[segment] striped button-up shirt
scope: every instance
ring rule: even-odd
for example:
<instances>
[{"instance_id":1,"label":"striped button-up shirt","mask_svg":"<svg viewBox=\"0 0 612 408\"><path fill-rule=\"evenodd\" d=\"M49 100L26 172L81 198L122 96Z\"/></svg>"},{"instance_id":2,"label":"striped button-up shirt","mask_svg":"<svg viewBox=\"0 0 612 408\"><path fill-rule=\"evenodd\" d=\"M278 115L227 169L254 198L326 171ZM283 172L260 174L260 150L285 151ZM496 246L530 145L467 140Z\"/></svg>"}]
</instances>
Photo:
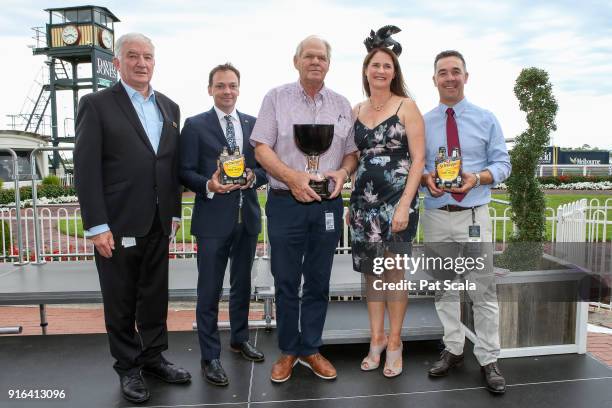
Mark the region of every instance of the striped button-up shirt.
<instances>
[{"instance_id":1,"label":"striped button-up shirt","mask_svg":"<svg viewBox=\"0 0 612 408\"><path fill-rule=\"evenodd\" d=\"M345 155L355 152L357 148L354 141L352 112L350 104L346 98L324 86L313 98L309 97L298 81L275 88L268 92L263 101L250 140L253 146L258 142L270 146L281 160L290 168L300 171L304 171L307 163L305 155L297 148L294 141L293 124L334 124L334 138L330 149L319 157L319 169L321 173L339 169ZM268 174L270 188L289 189L286 185Z\"/></svg>"}]
</instances>

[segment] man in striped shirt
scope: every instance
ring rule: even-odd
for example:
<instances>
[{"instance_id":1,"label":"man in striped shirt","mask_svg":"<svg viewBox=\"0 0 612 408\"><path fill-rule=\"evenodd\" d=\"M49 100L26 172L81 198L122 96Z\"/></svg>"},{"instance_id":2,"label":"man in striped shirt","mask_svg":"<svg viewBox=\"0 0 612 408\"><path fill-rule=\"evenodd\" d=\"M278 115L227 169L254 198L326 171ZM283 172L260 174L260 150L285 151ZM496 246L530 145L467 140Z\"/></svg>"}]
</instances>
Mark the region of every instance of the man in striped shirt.
<instances>
[{"instance_id":1,"label":"man in striped shirt","mask_svg":"<svg viewBox=\"0 0 612 408\"><path fill-rule=\"evenodd\" d=\"M327 309L330 276L335 249L341 234L343 206L340 194L344 181L354 170L357 164L356 147L354 142L351 107L347 99L326 87L323 82L329 67L331 49L328 42L316 36L309 36L298 45L293 63L299 74L299 81L272 89L265 96L251 138L257 161L266 169L271 187L266 207L271 248L271 269L275 280L278 340L281 356L272 368L271 381L280 383L289 379L295 364L300 363L310 368L318 376L324 379L336 379L336 371L332 364L318 352ZM329 199L323 200L308 184L315 177L305 172L306 158L294 143L293 124L334 124L334 135L332 145L320 158L319 169L331 182L332 193ZM304 281L301 299L299 293L302 276Z\"/></svg>"}]
</instances>

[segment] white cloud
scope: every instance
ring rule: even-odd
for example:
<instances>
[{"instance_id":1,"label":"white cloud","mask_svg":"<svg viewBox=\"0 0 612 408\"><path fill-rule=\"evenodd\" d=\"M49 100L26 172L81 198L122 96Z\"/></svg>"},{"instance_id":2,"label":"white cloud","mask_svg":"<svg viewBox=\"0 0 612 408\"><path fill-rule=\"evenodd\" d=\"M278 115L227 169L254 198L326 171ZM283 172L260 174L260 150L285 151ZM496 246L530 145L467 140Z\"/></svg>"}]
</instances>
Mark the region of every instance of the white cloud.
<instances>
[{"instance_id":1,"label":"white cloud","mask_svg":"<svg viewBox=\"0 0 612 408\"><path fill-rule=\"evenodd\" d=\"M409 7L401 3L387 2L335 3L321 0L301 1L223 2L182 0L171 4L163 0L141 3L109 2L105 5L122 20L116 27L117 35L134 30L151 35L156 45L157 63L153 85L180 103L183 118L211 108L211 101L205 90L209 70L216 64L231 61L242 71L242 83L238 109L257 115L261 99L270 88L297 79L291 58L299 40L310 34L320 34L332 43L333 57L326 83L355 103L362 99L360 70L365 51L362 42L370 30L390 23L404 30L395 36L402 44L404 51L400 59L407 83L423 113L437 104L437 93L431 82L433 58L442 49L456 48L466 55L470 77L465 93L471 101L494 112L502 124L506 137L513 137L522 132L526 125L513 92L514 81L523 67L536 66L548 70L560 108L557 118L558 129L554 136L555 143L567 146L589 144L612 149L612 137L605 133L606 107L612 106L607 90L612 89L607 80L612 67L609 62L612 42L608 36L597 35L598 26L589 26L585 16L598 13L594 5L582 4L580 13L573 13L553 3L535 6L521 1L492 3L488 1L411 3ZM23 21L23 35L0 35L0 47L13 58L3 66L4 87L11 97L0 100L0 115L17 112L41 63L27 48L30 26L44 24L47 18L38 3L20 3L18 18ZM62 97L60 110L70 111L69 98Z\"/></svg>"}]
</instances>

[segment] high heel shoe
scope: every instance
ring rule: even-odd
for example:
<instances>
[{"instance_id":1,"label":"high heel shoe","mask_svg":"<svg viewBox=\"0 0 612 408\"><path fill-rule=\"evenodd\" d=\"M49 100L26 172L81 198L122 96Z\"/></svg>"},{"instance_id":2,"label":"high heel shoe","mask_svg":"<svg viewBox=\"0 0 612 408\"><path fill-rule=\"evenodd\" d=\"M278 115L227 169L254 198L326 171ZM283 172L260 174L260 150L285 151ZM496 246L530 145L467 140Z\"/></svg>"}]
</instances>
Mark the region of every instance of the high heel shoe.
<instances>
[{"instance_id":1,"label":"high heel shoe","mask_svg":"<svg viewBox=\"0 0 612 408\"><path fill-rule=\"evenodd\" d=\"M374 345L370 341L370 348L367 356L362 360L361 365L361 370L366 371L376 370L379 366L382 352L386 349L388 342L386 338L384 343L379 345ZM378 357L378 361L374 361L374 357Z\"/></svg>"},{"instance_id":2,"label":"high heel shoe","mask_svg":"<svg viewBox=\"0 0 612 408\"><path fill-rule=\"evenodd\" d=\"M392 378L397 376L401 374L403 369L403 363L402 359L403 349L403 343L400 343L400 347L396 350L391 350L387 349L386 354L386 358L383 373L384 376L388 378Z\"/></svg>"}]
</instances>

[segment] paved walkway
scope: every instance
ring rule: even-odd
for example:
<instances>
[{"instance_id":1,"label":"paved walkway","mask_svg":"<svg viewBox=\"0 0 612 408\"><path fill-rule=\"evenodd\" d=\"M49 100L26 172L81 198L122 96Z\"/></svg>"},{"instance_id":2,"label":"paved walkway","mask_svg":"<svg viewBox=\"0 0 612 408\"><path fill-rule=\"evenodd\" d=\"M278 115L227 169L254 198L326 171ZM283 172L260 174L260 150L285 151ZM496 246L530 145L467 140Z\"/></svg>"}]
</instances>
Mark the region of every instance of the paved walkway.
<instances>
[{"instance_id":1,"label":"paved walkway","mask_svg":"<svg viewBox=\"0 0 612 408\"><path fill-rule=\"evenodd\" d=\"M102 305L47 305L46 310L48 325L47 334L71 334L106 333ZM23 329L22 335L41 335L39 306L0 306L0 327L14 326L21 325ZM192 305L177 304L174 308L171 303L168 313L167 323L169 331L188 331L192 329L195 318L195 311ZM262 306L258 304L251 308L250 319L259 319L263 317ZM219 314L219 321L229 321L229 316L226 305L223 304Z\"/></svg>"},{"instance_id":2,"label":"paved walkway","mask_svg":"<svg viewBox=\"0 0 612 408\"><path fill-rule=\"evenodd\" d=\"M612 334L594 333L588 333L587 348L588 352L601 361L605 363L609 366L612 366Z\"/></svg>"}]
</instances>

